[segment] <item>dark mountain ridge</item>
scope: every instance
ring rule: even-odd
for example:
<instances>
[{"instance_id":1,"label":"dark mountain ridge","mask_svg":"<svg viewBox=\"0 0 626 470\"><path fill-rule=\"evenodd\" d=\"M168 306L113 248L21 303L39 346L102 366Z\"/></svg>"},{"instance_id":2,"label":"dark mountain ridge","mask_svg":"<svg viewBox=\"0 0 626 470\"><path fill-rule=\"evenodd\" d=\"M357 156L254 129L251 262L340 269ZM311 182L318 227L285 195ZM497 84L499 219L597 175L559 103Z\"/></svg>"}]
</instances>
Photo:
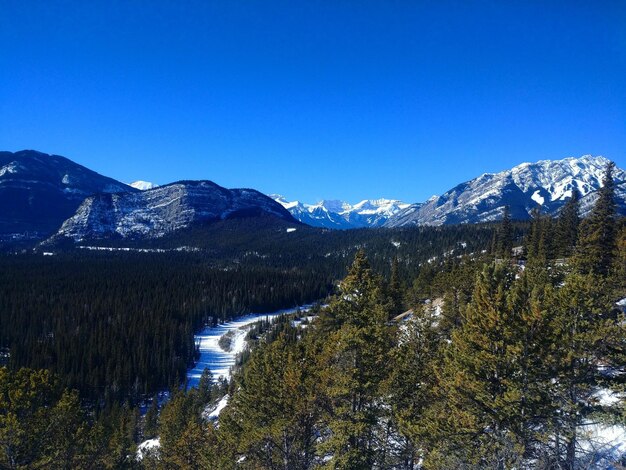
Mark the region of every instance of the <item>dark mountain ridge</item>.
<instances>
[{"instance_id":1,"label":"dark mountain ridge","mask_svg":"<svg viewBox=\"0 0 626 470\"><path fill-rule=\"evenodd\" d=\"M118 181L101 175L60 155L51 155L32 150L25 150L17 152L0 151L0 239L23 238L40 238L49 235L58 229L64 221L73 214L86 197L98 193L136 192L137 190Z\"/></svg>"}]
</instances>

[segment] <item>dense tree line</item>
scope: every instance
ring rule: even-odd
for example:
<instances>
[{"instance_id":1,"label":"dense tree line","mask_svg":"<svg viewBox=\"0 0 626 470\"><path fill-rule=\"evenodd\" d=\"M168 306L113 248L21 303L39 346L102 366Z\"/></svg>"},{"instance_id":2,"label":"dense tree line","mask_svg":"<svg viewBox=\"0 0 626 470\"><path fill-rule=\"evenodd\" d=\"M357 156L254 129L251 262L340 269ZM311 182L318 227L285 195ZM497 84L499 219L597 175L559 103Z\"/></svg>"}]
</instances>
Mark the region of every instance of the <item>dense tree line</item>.
<instances>
[{"instance_id":1,"label":"dense tree line","mask_svg":"<svg viewBox=\"0 0 626 470\"><path fill-rule=\"evenodd\" d=\"M364 249L375 269L387 276L390 272L390 262L394 257L398 259L401 275L407 278L413 278L419 270L420 265L428 260L479 252L490 248L494 235L499 226L493 223L420 227L337 230L324 229L286 222L269 217L258 217L243 219L230 219L191 227L158 239L112 239L93 241L84 244L101 246L174 250L184 247L194 249L207 262L216 267L229 269L238 265L249 267L268 266L285 269L310 269L323 274L330 273L338 280L346 275L346 270L358 249ZM519 243L528 227L528 222L511 222L511 232L514 243ZM74 251L73 245L65 248Z\"/></svg>"},{"instance_id":2,"label":"dense tree line","mask_svg":"<svg viewBox=\"0 0 626 470\"><path fill-rule=\"evenodd\" d=\"M81 390L86 397L102 399L134 400L183 381L186 370L194 360L193 333L205 324L225 320L235 315L251 311L266 312L310 302L325 297L332 287L332 278L296 269L289 271L267 268L238 268L226 271L213 268L192 256L170 255L125 254L117 256L15 256L0 258L0 344L10 352L9 366L50 369L63 378L66 385Z\"/></svg>"},{"instance_id":3,"label":"dense tree line","mask_svg":"<svg viewBox=\"0 0 626 470\"><path fill-rule=\"evenodd\" d=\"M422 269L429 271L446 257L451 258L487 248L495 229L493 225L420 228L393 230L328 231L299 226L296 232L288 232L274 220L260 218L254 222L235 219L178 234L176 238L154 241L162 249L188 243L200 246L200 251L182 251L142 253L130 252L93 252L86 250L59 251L53 256L26 254L0 256L0 351L10 353L9 366L15 369L20 367L47 368L59 375L67 386L80 390L83 396L106 401L129 399L133 401L184 380L186 369L194 360L193 333L204 325L252 311L267 312L322 299L332 292L338 279L344 276L347 262L358 248L366 249L378 270L390 274L393 267L396 310L402 309L401 285Z\"/></svg>"}]
</instances>

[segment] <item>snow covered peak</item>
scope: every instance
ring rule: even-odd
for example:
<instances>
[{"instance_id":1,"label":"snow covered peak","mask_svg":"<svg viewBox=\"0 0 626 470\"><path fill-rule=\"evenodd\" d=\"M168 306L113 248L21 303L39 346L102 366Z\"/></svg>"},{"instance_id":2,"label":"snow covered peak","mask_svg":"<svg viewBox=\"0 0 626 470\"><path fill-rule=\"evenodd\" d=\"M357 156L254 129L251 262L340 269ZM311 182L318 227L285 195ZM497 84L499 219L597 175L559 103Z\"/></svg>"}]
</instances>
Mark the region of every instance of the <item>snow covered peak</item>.
<instances>
[{"instance_id":1,"label":"snow covered peak","mask_svg":"<svg viewBox=\"0 0 626 470\"><path fill-rule=\"evenodd\" d=\"M146 191L136 191L113 194L96 194L84 199L74 214L64 222L56 234L44 243L51 244L68 240L78 241L106 239L112 237L143 239L158 238L196 224L205 224L228 219L244 219L261 215L268 216L291 223L295 222L289 212L268 197L254 190L248 189L226 189L212 182L211 181L180 181Z\"/></svg>"},{"instance_id":2,"label":"snow covered peak","mask_svg":"<svg viewBox=\"0 0 626 470\"><path fill-rule=\"evenodd\" d=\"M297 219L306 224L319 227L344 229L381 226L388 218L411 205L398 200L382 199L363 200L353 205L341 200L323 200L315 204L308 204L297 201L289 201L283 196L275 194L269 196L281 204Z\"/></svg>"},{"instance_id":3,"label":"snow covered peak","mask_svg":"<svg viewBox=\"0 0 626 470\"><path fill-rule=\"evenodd\" d=\"M577 189L581 196L585 196L601 187L604 172L609 160L601 156L586 155L579 158L570 157L560 160L542 160L534 164L528 163L516 166L510 172L514 182L525 192L534 187L536 191L541 188L546 191L547 201L562 201L572 196L572 190ZM509 172L503 172L497 175L505 175Z\"/></svg>"},{"instance_id":4,"label":"snow covered peak","mask_svg":"<svg viewBox=\"0 0 626 470\"><path fill-rule=\"evenodd\" d=\"M364 200L354 205L352 209L361 214L380 214L388 216L391 216L410 206L410 204L397 200L393 200L381 198L382 199Z\"/></svg>"},{"instance_id":5,"label":"snow covered peak","mask_svg":"<svg viewBox=\"0 0 626 470\"><path fill-rule=\"evenodd\" d=\"M410 225L431 225L484 222L500 219L504 205L508 206L514 219L530 219L530 212L539 204L544 213L555 215L576 189L581 197L581 211L583 215L590 209L595 199L595 193L602 185L603 176L609 160L601 156L585 155L581 157L570 157L559 160L541 160L535 163L523 163L512 168L498 173L485 173L474 179L458 185L442 195L430 199L422 204L415 204L389 219L386 225L392 227ZM613 177L616 183L616 201L621 212L626 206L626 172L616 167Z\"/></svg>"},{"instance_id":6,"label":"snow covered peak","mask_svg":"<svg viewBox=\"0 0 626 470\"><path fill-rule=\"evenodd\" d=\"M154 183L140 180L132 182L128 185L139 190L143 191L151 189L158 187L158 185Z\"/></svg>"},{"instance_id":7,"label":"snow covered peak","mask_svg":"<svg viewBox=\"0 0 626 470\"><path fill-rule=\"evenodd\" d=\"M324 208L329 211L336 213L340 213L351 210L351 205L346 202L338 200L321 200L317 205Z\"/></svg>"}]
</instances>

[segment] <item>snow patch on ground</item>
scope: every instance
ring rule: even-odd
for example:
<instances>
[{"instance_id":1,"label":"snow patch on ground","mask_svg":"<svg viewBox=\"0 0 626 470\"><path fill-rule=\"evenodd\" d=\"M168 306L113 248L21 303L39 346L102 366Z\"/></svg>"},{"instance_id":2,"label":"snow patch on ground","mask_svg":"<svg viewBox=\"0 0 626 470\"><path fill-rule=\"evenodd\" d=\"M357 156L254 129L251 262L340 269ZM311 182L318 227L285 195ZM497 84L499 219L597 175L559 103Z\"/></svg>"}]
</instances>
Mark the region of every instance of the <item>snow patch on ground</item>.
<instances>
[{"instance_id":1,"label":"snow patch on ground","mask_svg":"<svg viewBox=\"0 0 626 470\"><path fill-rule=\"evenodd\" d=\"M145 454L151 453L157 451L160 446L160 438L155 438L146 440L139 444L137 448L137 452L136 456L137 460L142 460Z\"/></svg>"},{"instance_id":2,"label":"snow patch on ground","mask_svg":"<svg viewBox=\"0 0 626 470\"><path fill-rule=\"evenodd\" d=\"M227 393L216 405L211 408L207 407L203 413L203 417L208 420L214 421L218 419L221 412L227 405L230 397Z\"/></svg>"},{"instance_id":3,"label":"snow patch on ground","mask_svg":"<svg viewBox=\"0 0 626 470\"><path fill-rule=\"evenodd\" d=\"M198 247L183 246L171 249L151 248L142 248L120 247L92 246L81 245L77 247L81 249L93 251L108 251L112 252L117 251L131 252L144 253L156 253L179 252L197 252L201 251Z\"/></svg>"},{"instance_id":4,"label":"snow patch on ground","mask_svg":"<svg viewBox=\"0 0 626 470\"><path fill-rule=\"evenodd\" d=\"M600 468L605 469L616 468L611 465L616 461L619 462L626 453L626 429L622 426L598 423L584 426L582 431L585 436L580 443L580 459L590 460L588 468Z\"/></svg>"}]
</instances>

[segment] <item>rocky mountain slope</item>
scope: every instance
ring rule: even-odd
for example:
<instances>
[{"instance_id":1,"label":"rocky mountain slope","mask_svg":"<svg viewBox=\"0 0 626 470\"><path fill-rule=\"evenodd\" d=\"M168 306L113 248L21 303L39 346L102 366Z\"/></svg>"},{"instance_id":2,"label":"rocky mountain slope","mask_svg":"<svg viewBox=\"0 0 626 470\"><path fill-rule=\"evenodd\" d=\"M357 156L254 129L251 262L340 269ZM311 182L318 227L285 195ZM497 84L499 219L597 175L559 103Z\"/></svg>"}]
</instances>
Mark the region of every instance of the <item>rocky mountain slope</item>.
<instances>
[{"instance_id":1,"label":"rocky mountain slope","mask_svg":"<svg viewBox=\"0 0 626 470\"><path fill-rule=\"evenodd\" d=\"M19 239L40 238L48 235L58 229L66 218L71 216L86 197L96 193L114 193L123 191L132 192L136 190L116 180L103 176L76 163L62 156L52 155L30 150L15 152L0 152L0 241L15 238Z\"/></svg>"},{"instance_id":2,"label":"rocky mountain slope","mask_svg":"<svg viewBox=\"0 0 626 470\"><path fill-rule=\"evenodd\" d=\"M562 160L545 160L534 163L524 163L513 168L499 173L486 173L470 181L460 184L440 196L434 196L426 202L413 204L392 217L385 223L385 227L398 227L414 225L433 225L486 222L499 219L505 206L509 206L512 218L522 220L530 218L530 212L539 205L544 213L556 215L567 199L571 197L573 189L577 189L581 196L581 210L585 216L595 200L595 192L600 188L604 171L609 160L600 156L596 157L588 155L578 158L566 158ZM616 200L619 212L626 215L626 172L617 168L614 175L616 186Z\"/></svg>"},{"instance_id":3,"label":"rocky mountain slope","mask_svg":"<svg viewBox=\"0 0 626 470\"><path fill-rule=\"evenodd\" d=\"M270 215L289 222L297 223L286 209L268 197L253 189L227 189L209 181L182 181L144 191L113 194L99 194L86 198L74 215L65 221L58 232L46 243L51 243L69 239L75 242L108 238L158 238L197 223L204 223L232 218L262 215Z\"/></svg>"}]
</instances>

